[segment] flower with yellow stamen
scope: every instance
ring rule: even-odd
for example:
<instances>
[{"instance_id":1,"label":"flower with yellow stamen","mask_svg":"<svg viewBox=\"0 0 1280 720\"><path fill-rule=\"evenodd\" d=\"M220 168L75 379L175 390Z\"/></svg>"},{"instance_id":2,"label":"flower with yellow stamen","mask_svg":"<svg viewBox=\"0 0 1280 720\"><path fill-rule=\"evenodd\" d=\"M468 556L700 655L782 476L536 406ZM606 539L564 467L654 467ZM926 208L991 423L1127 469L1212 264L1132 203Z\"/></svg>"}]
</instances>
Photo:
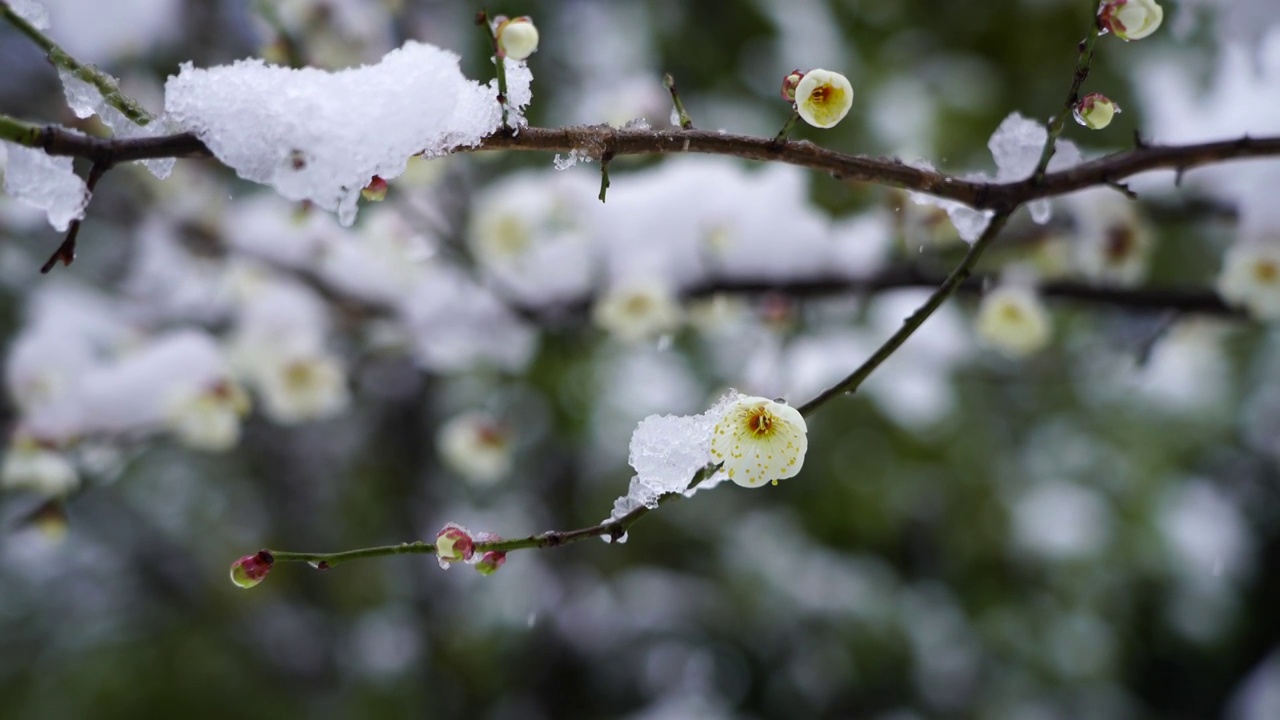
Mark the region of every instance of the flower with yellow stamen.
<instances>
[{"instance_id":1,"label":"flower with yellow stamen","mask_svg":"<svg viewBox=\"0 0 1280 720\"><path fill-rule=\"evenodd\" d=\"M831 128L840 122L851 108L854 94L850 81L842 74L822 69L814 69L806 72L795 88L795 108L800 117L811 125L820 128Z\"/></svg>"},{"instance_id":2,"label":"flower with yellow stamen","mask_svg":"<svg viewBox=\"0 0 1280 720\"><path fill-rule=\"evenodd\" d=\"M717 462L723 464L722 469L733 482L744 487L758 487L766 483L793 477L801 470L807 448L807 427L804 419L796 409L788 405L761 397L743 396L731 404L713 430L710 456Z\"/></svg>"}]
</instances>

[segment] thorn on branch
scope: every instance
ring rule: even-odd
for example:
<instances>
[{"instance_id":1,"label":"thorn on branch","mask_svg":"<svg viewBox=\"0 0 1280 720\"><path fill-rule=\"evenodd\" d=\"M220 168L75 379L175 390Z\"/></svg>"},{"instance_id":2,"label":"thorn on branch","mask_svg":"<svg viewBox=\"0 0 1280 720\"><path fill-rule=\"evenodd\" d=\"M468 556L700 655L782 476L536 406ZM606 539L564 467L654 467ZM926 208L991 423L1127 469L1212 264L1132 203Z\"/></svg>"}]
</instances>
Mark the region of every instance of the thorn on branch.
<instances>
[{"instance_id":1,"label":"thorn on branch","mask_svg":"<svg viewBox=\"0 0 1280 720\"><path fill-rule=\"evenodd\" d=\"M1140 130L1134 130L1134 144L1135 148L1140 150L1149 148L1150 146L1142 136Z\"/></svg>"},{"instance_id":2,"label":"thorn on branch","mask_svg":"<svg viewBox=\"0 0 1280 720\"><path fill-rule=\"evenodd\" d=\"M1117 181L1108 180L1105 184L1109 187L1121 193L1131 200L1138 200L1139 198L1138 194L1130 188L1127 184Z\"/></svg>"},{"instance_id":3,"label":"thorn on branch","mask_svg":"<svg viewBox=\"0 0 1280 720\"><path fill-rule=\"evenodd\" d=\"M603 204L606 200L606 195L607 191L610 186L609 169L609 163L613 156L612 151L606 151L601 157L600 166L601 180L598 198Z\"/></svg>"},{"instance_id":4,"label":"thorn on branch","mask_svg":"<svg viewBox=\"0 0 1280 720\"><path fill-rule=\"evenodd\" d=\"M75 260L77 238L83 218L72 220L64 240L39 270L43 274L48 274L60 261L64 266L68 266ZM90 196L90 202L99 180L111 166L111 162L96 162L91 168L86 183L86 188Z\"/></svg>"}]
</instances>

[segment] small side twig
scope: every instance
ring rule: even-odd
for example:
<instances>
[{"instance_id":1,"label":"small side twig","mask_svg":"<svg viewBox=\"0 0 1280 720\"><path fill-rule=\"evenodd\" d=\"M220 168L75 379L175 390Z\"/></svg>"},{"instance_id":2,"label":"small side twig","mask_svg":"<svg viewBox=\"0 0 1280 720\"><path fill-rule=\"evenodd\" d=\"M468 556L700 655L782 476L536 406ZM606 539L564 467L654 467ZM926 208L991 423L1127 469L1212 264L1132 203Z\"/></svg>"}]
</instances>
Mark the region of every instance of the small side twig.
<instances>
[{"instance_id":1,"label":"small side twig","mask_svg":"<svg viewBox=\"0 0 1280 720\"><path fill-rule=\"evenodd\" d=\"M691 117L687 111L680 96L673 76L669 73L665 73L663 77L663 83L669 92L676 112L678 117L680 127L685 130L692 130L694 127Z\"/></svg>"},{"instance_id":2,"label":"small side twig","mask_svg":"<svg viewBox=\"0 0 1280 720\"><path fill-rule=\"evenodd\" d=\"M507 80L505 70L505 62L499 44L495 26L487 11L483 9L476 14L475 23L481 27L489 41L493 55L492 60L495 66L495 70L498 87L497 99L502 109L502 125L504 129L509 129L509 124L507 102Z\"/></svg>"},{"instance_id":3,"label":"small side twig","mask_svg":"<svg viewBox=\"0 0 1280 720\"><path fill-rule=\"evenodd\" d=\"M43 274L48 274L60 261L64 266L68 266L75 260L77 237L82 223L82 219L71 220L65 239L43 265L39 271ZM108 162L97 162L92 166L86 181L86 186L91 198L98 182L105 173L111 168L113 163Z\"/></svg>"}]
</instances>

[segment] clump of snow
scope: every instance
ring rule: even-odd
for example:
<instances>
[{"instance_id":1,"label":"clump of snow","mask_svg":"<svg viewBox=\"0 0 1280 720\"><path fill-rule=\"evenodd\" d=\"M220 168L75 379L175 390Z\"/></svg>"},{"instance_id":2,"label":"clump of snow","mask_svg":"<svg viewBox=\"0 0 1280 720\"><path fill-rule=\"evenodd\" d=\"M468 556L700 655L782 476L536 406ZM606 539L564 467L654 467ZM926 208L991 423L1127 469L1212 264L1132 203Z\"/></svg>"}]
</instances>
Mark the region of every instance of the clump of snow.
<instances>
[{"instance_id":1,"label":"clump of snow","mask_svg":"<svg viewBox=\"0 0 1280 720\"><path fill-rule=\"evenodd\" d=\"M38 0L8 0L8 4L15 13L37 29L43 31L48 30L50 26L48 11Z\"/></svg>"},{"instance_id":2,"label":"clump of snow","mask_svg":"<svg viewBox=\"0 0 1280 720\"><path fill-rule=\"evenodd\" d=\"M1048 137L1044 124L1024 117L1015 111L1003 120L987 143L997 166L997 174L993 177L983 172L964 176L966 180L1006 183L1026 179L1034 172ZM971 243L978 239L986 228L993 213L988 210L977 210L955 201L942 199L919 193L911 193L912 200L919 204L936 206L946 210L962 239ZM1046 168L1049 172L1065 169L1081 162L1083 157L1075 143L1058 139L1055 144L1055 152ZM1027 204L1034 221L1041 224L1048 222L1051 216L1051 206L1046 199ZM925 169L933 169L925 163Z\"/></svg>"},{"instance_id":3,"label":"clump of snow","mask_svg":"<svg viewBox=\"0 0 1280 720\"><path fill-rule=\"evenodd\" d=\"M375 174L388 179L401 175L410 156L420 153L432 157L446 154L459 147L475 145L502 126L502 112L494 82L483 86L461 75L457 54L411 40L373 65L333 72L272 66L256 59L200 70L187 63L166 84L166 113L178 129L195 132L219 159L246 179L270 185L290 200L309 200L323 209L336 211L344 226L353 223L361 190ZM507 62L509 123L518 127L525 122L519 111L531 100L531 73L523 63Z\"/></svg>"},{"instance_id":4,"label":"clump of snow","mask_svg":"<svg viewBox=\"0 0 1280 720\"><path fill-rule=\"evenodd\" d=\"M713 429L729 407L740 395L735 391L730 391L705 412L694 416L652 415L640 422L631 438L629 462L638 474L631 479L627 494L616 501L611 518L617 520L639 507L656 507L660 496L672 493L684 493L697 472L712 462L710 451Z\"/></svg>"},{"instance_id":5,"label":"clump of snow","mask_svg":"<svg viewBox=\"0 0 1280 720\"><path fill-rule=\"evenodd\" d=\"M82 219L90 194L84 181L74 173L72 157L51 157L44 151L6 142L0 142L0 163L5 161L4 188L7 193L24 202L45 211L50 224L59 231L66 231L73 220Z\"/></svg>"},{"instance_id":6,"label":"clump of snow","mask_svg":"<svg viewBox=\"0 0 1280 720\"><path fill-rule=\"evenodd\" d=\"M124 139L162 136L173 131L165 120L153 120L145 125L138 125L125 116L121 111L109 105L95 86L79 78L63 67L57 70L69 105L77 117L84 119L97 114L115 137ZM168 178L176 161L172 157L139 161L159 179Z\"/></svg>"}]
</instances>

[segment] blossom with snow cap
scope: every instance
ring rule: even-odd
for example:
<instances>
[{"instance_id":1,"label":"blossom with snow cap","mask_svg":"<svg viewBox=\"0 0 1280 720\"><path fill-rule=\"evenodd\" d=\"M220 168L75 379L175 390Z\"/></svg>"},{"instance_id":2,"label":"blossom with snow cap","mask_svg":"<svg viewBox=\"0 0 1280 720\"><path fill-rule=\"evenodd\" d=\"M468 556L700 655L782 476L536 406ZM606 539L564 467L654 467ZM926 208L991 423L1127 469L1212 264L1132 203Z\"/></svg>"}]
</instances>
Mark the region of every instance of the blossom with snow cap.
<instances>
[{"instance_id":1,"label":"blossom with snow cap","mask_svg":"<svg viewBox=\"0 0 1280 720\"><path fill-rule=\"evenodd\" d=\"M1227 303L1244 308L1251 315L1259 320L1273 321L1280 320L1280 241L1252 241L1237 243L1226 252L1222 269L1216 283L1218 292Z\"/></svg>"},{"instance_id":2,"label":"blossom with snow cap","mask_svg":"<svg viewBox=\"0 0 1280 720\"><path fill-rule=\"evenodd\" d=\"M850 81L842 74L822 69L813 69L804 74L795 87L795 108L800 117L812 126L824 129L834 127L846 116L852 105L854 92Z\"/></svg>"},{"instance_id":3,"label":"blossom with snow cap","mask_svg":"<svg viewBox=\"0 0 1280 720\"><path fill-rule=\"evenodd\" d=\"M1021 358L1041 350L1048 344L1052 331L1051 320L1034 288L1010 284L995 289L985 295L979 308L976 325L979 337L990 346L1010 358Z\"/></svg>"},{"instance_id":4,"label":"blossom with snow cap","mask_svg":"<svg viewBox=\"0 0 1280 720\"><path fill-rule=\"evenodd\" d=\"M515 18L500 20L495 31L500 56L519 61L525 60L537 50L539 39L538 30L529 17L524 16Z\"/></svg>"},{"instance_id":5,"label":"blossom with snow cap","mask_svg":"<svg viewBox=\"0 0 1280 720\"><path fill-rule=\"evenodd\" d=\"M801 470L807 449L807 425L799 411L785 403L754 396L741 396L730 405L713 429L710 453L715 462L723 464L722 470L733 482L744 487L758 487L765 483L793 477Z\"/></svg>"},{"instance_id":6,"label":"blossom with snow cap","mask_svg":"<svg viewBox=\"0 0 1280 720\"><path fill-rule=\"evenodd\" d=\"M1147 37L1156 31L1163 21L1163 8L1154 0L1104 0L1099 9L1098 16L1099 26L1103 32L1112 32L1118 37L1126 41L1138 40Z\"/></svg>"},{"instance_id":7,"label":"blossom with snow cap","mask_svg":"<svg viewBox=\"0 0 1280 720\"><path fill-rule=\"evenodd\" d=\"M1079 124L1094 130L1104 129L1111 123L1115 115L1122 111L1118 105L1101 93L1090 93L1080 100L1073 108L1073 116Z\"/></svg>"}]
</instances>

